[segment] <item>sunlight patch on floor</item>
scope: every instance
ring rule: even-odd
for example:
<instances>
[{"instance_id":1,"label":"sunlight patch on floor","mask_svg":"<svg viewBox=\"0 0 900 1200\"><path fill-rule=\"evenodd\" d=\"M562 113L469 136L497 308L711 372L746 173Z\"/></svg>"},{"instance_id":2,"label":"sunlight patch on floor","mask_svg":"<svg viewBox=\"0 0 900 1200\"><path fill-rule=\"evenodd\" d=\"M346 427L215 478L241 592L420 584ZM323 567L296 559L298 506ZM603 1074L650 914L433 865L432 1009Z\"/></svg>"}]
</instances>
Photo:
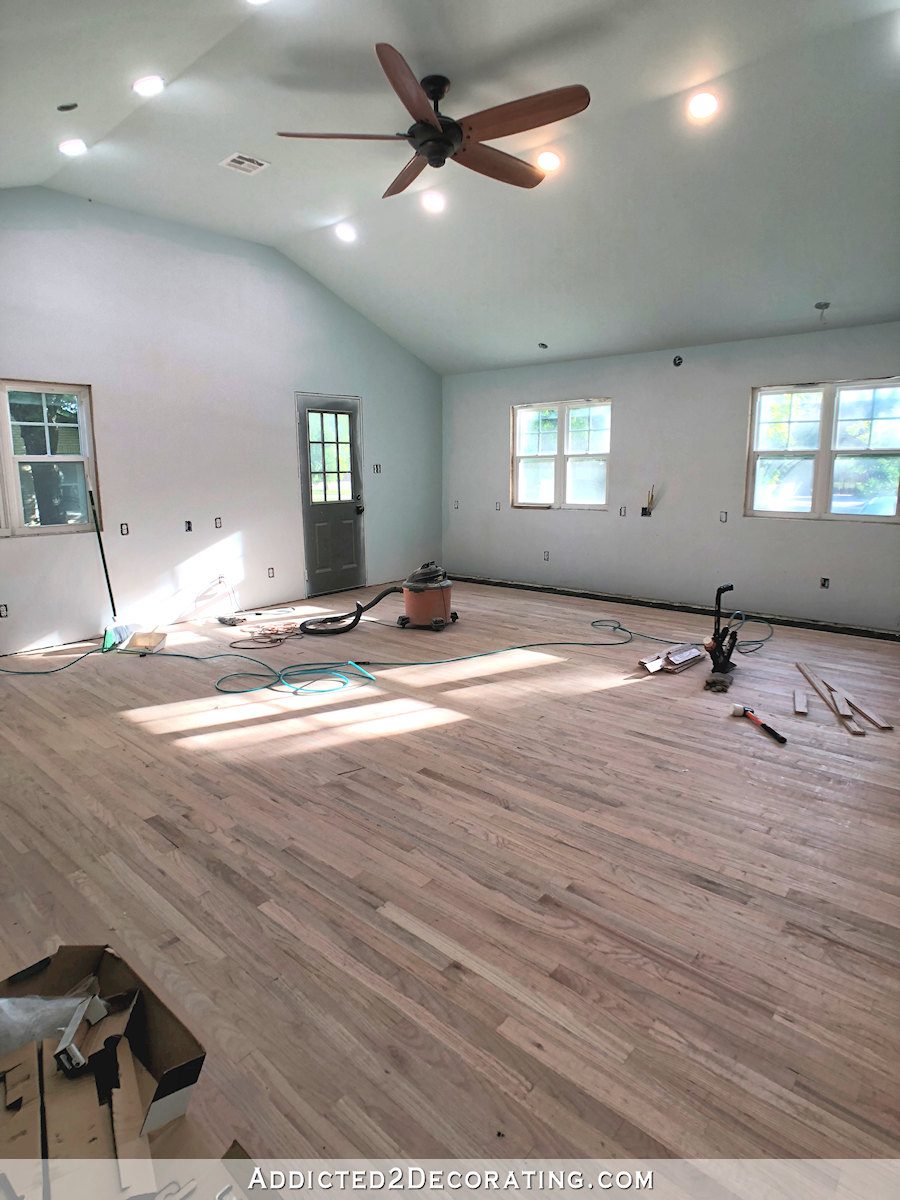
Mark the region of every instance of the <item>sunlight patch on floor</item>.
<instances>
[{"instance_id":1,"label":"sunlight patch on floor","mask_svg":"<svg viewBox=\"0 0 900 1200\"><path fill-rule=\"evenodd\" d=\"M528 651L511 651L501 654L436 665L405 666L400 668L375 668L379 673L388 677L392 682L414 687L436 686L462 680L499 674L563 662L558 656Z\"/></svg>"},{"instance_id":2,"label":"sunlight patch on floor","mask_svg":"<svg viewBox=\"0 0 900 1200\"><path fill-rule=\"evenodd\" d=\"M191 750L214 750L239 749L289 740L293 743L283 753L304 752L369 738L376 738L466 720L465 714L409 698L397 698L335 711L305 714L271 723L191 735L176 739L178 745Z\"/></svg>"}]
</instances>

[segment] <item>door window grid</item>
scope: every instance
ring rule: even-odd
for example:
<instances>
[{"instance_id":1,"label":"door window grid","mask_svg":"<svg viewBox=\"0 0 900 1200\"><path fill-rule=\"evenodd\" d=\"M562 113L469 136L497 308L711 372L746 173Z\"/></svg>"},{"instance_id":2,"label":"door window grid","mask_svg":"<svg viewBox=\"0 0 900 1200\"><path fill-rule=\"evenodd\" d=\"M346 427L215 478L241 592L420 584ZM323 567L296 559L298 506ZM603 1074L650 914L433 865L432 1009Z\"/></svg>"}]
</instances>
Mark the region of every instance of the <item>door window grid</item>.
<instances>
[{"instance_id":1,"label":"door window grid","mask_svg":"<svg viewBox=\"0 0 900 1200\"><path fill-rule=\"evenodd\" d=\"M353 497L350 414L316 410L310 410L307 415L310 484L310 498L312 503L327 503L351 501Z\"/></svg>"}]
</instances>

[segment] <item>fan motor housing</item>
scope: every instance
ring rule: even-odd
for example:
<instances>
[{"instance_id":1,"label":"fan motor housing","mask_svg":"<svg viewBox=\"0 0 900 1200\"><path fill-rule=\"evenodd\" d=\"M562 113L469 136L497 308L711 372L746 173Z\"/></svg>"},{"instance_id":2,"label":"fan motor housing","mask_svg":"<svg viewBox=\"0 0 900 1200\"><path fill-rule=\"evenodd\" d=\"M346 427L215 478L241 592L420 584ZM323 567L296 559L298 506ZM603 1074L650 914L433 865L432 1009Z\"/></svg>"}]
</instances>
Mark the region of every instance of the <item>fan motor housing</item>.
<instances>
[{"instance_id":1,"label":"fan motor housing","mask_svg":"<svg viewBox=\"0 0 900 1200\"><path fill-rule=\"evenodd\" d=\"M431 166L438 167L444 165L446 159L456 153L463 141L463 131L458 123L440 114L436 114L441 125L440 133L431 123L418 122L408 129L407 137L414 151L425 158Z\"/></svg>"}]
</instances>

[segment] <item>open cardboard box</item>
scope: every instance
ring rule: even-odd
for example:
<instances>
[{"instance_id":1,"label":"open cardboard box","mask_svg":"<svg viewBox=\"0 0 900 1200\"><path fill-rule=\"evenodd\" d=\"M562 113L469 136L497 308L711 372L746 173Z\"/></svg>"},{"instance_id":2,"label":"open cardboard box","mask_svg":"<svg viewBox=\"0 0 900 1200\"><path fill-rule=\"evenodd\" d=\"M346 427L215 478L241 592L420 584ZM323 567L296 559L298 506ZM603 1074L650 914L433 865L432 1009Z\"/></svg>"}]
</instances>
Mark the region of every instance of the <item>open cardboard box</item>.
<instances>
[{"instance_id":1,"label":"open cardboard box","mask_svg":"<svg viewBox=\"0 0 900 1200\"><path fill-rule=\"evenodd\" d=\"M135 1060L143 1112L142 1135L148 1135L184 1114L203 1065L205 1054L204 1047L128 964L107 946L60 946L56 953L11 976L0 984L0 998L32 996L58 997L70 994L88 977L96 976L102 997L138 991L137 1000L127 1011L113 1031L127 1037Z\"/></svg>"}]
</instances>

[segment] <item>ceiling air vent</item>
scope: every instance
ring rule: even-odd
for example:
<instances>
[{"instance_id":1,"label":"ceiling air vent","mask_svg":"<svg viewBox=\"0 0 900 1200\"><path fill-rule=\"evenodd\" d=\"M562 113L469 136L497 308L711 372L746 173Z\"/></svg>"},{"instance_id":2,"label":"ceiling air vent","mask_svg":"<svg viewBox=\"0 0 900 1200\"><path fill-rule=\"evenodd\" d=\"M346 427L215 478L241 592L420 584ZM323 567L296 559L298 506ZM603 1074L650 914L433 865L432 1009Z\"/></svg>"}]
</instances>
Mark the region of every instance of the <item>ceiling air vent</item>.
<instances>
[{"instance_id":1,"label":"ceiling air vent","mask_svg":"<svg viewBox=\"0 0 900 1200\"><path fill-rule=\"evenodd\" d=\"M221 161L220 165L247 175L251 175L259 172L269 166L269 163L244 154L236 153Z\"/></svg>"}]
</instances>

